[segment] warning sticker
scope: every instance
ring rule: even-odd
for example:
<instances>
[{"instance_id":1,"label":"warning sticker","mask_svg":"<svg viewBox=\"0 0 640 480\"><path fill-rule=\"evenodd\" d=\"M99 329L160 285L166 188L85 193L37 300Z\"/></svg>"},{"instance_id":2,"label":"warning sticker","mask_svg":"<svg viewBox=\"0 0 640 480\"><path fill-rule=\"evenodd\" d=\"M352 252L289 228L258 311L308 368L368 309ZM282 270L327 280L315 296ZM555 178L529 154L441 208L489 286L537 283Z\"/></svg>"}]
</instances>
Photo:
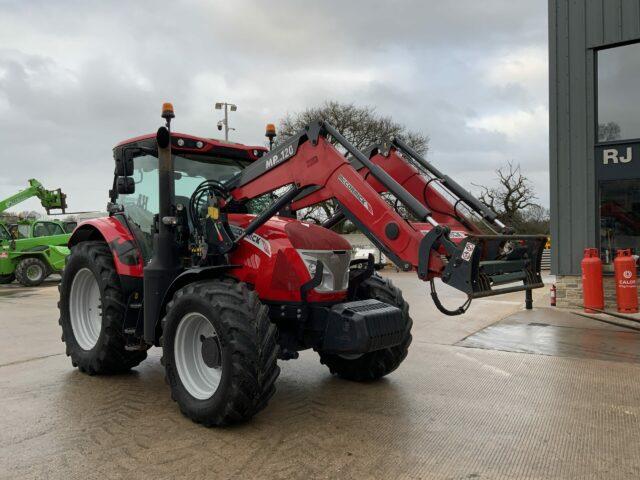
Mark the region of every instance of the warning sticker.
<instances>
[{"instance_id":1,"label":"warning sticker","mask_svg":"<svg viewBox=\"0 0 640 480\"><path fill-rule=\"evenodd\" d=\"M474 243L470 242L466 244L464 249L461 255L461 258L465 261L469 262L471 259L476 246Z\"/></svg>"}]
</instances>

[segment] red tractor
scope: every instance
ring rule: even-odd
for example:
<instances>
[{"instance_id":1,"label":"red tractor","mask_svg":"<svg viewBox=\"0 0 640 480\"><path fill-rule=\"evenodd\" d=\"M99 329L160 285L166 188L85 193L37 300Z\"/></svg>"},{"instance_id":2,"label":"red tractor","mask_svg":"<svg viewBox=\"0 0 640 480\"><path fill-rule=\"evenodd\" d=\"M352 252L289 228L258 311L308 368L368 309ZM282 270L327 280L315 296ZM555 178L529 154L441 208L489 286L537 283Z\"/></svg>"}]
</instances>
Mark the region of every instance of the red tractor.
<instances>
[{"instance_id":1,"label":"red tractor","mask_svg":"<svg viewBox=\"0 0 640 480\"><path fill-rule=\"evenodd\" d=\"M431 282L432 296L440 310L451 315L463 313L471 299L524 289L531 307L531 289L541 287L540 259L545 237L512 235L495 215L450 178L442 174L399 139L369 149L367 156L353 147L331 125L319 120L270 150L171 132L172 105L164 104L162 116L166 122L156 133L127 140L114 147L115 171L107 217L85 221L76 228L69 242L71 250L60 286L60 326L72 364L90 375L126 371L142 362L151 346L162 347L162 361L173 398L186 416L209 427L247 420L267 405L279 373L278 359L294 359L301 350L313 348L330 372L348 380L371 381L391 373L405 359L412 337L409 307L400 290L376 272L372 260L351 260L351 246L329 228L348 218L402 270L416 270L420 279ZM336 201L339 212L322 226L296 220L295 210L329 199ZM433 281L436 277L467 294L470 300L456 311L440 305ZM502 234L484 235L479 231L480 219ZM263 207L257 216L250 213L257 203ZM470 220L467 211L476 212L478 220ZM344 155L328 139L343 147ZM383 195L393 196L395 207Z\"/></svg>"}]
</instances>

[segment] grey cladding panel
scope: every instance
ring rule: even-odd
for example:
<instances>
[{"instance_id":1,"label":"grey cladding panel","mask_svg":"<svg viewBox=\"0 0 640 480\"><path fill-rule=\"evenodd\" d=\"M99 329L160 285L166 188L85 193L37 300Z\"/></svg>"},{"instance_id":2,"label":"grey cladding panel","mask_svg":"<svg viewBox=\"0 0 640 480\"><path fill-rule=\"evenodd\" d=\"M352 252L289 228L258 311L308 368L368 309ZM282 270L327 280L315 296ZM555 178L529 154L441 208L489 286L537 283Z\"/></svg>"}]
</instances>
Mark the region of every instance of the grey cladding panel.
<instances>
[{"instance_id":1,"label":"grey cladding panel","mask_svg":"<svg viewBox=\"0 0 640 480\"><path fill-rule=\"evenodd\" d=\"M596 195L594 157L595 120L595 72L594 49L619 42L640 39L640 0L549 0L550 96L550 159L552 228L552 267L555 274L579 274L583 247L596 245Z\"/></svg>"}]
</instances>

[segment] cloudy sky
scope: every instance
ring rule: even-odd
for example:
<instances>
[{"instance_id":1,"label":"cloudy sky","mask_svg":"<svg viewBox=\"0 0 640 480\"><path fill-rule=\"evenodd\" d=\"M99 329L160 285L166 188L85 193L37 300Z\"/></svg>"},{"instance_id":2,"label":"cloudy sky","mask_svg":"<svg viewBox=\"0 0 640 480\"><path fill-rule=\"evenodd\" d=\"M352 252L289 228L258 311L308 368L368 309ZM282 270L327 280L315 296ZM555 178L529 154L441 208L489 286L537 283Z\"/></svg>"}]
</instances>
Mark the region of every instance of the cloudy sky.
<instances>
[{"instance_id":1,"label":"cloudy sky","mask_svg":"<svg viewBox=\"0 0 640 480\"><path fill-rule=\"evenodd\" d=\"M176 110L175 130L205 136L218 136L219 112L213 109L214 101L227 100L239 105L230 122L237 130L230 139L248 144L263 144L264 124L329 99L375 106L378 111L431 136L430 161L465 185L493 182L493 170L513 159L536 184L540 202L548 206L548 113L546 1L480 0L351 1L327 0L320 2L284 0L165 1L0 0L0 199L24 187L29 177L39 178L48 188L63 187L72 210L104 209L113 171L112 146L123 139L155 131L160 123L159 112L163 101L172 101ZM23 208L36 208L39 202L30 200Z\"/></svg>"}]
</instances>

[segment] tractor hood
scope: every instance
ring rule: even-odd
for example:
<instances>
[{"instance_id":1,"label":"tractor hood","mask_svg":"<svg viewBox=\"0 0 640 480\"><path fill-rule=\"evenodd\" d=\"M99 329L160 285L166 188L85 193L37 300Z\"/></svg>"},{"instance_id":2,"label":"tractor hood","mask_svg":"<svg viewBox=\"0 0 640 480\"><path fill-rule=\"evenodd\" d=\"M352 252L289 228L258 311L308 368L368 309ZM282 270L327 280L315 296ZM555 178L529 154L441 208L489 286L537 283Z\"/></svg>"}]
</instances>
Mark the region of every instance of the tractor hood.
<instances>
[{"instance_id":1,"label":"tractor hood","mask_svg":"<svg viewBox=\"0 0 640 480\"><path fill-rule=\"evenodd\" d=\"M272 217L253 234L246 236L229 256L230 263L244 266L230 272L240 280L254 285L261 299L272 301L301 301L300 293L302 286L311 280L310 272L300 252L330 252L347 257L347 264L342 266L345 272L330 270L341 268L328 265L326 275L334 275L325 282L332 285L339 285L342 277L348 269L348 261L351 245L340 235L319 226L284 217ZM308 293L308 301L333 301L342 300L346 294L345 290L332 290L326 286L321 285L315 290ZM255 216L246 214L229 214L229 223L234 233L239 234Z\"/></svg>"}]
</instances>

